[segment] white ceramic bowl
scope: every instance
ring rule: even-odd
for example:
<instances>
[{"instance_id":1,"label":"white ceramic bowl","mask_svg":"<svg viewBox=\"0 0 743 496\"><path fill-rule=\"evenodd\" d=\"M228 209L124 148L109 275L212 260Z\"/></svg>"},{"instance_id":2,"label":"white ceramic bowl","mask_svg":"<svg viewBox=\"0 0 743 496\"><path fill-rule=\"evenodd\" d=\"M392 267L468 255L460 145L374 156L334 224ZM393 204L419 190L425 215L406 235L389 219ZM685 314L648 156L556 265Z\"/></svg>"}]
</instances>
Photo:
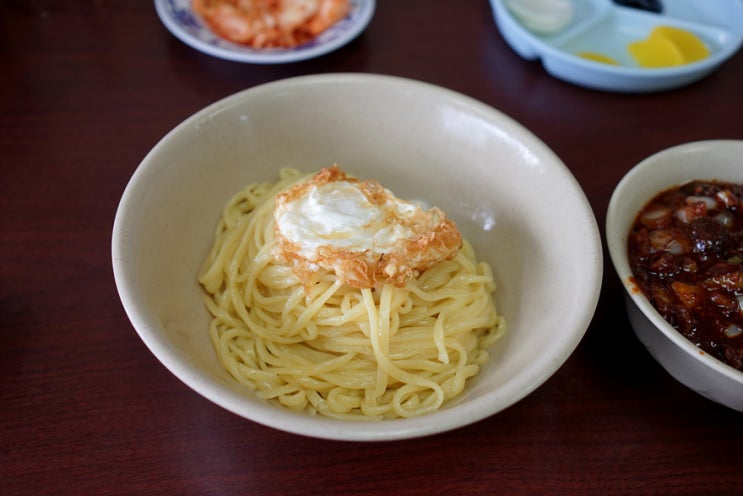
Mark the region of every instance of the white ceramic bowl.
<instances>
[{"instance_id":1,"label":"white ceramic bowl","mask_svg":"<svg viewBox=\"0 0 743 496\"><path fill-rule=\"evenodd\" d=\"M685 144L670 148L648 157L633 168L618 184L611 198L606 218L606 234L610 257L626 291L626 302L631 324L637 336L657 361L674 377L689 388L714 401L739 411L743 411L743 373L725 364L702 351L673 328L654 308L633 282L627 254L628 233L640 209L659 192L695 179L714 179L743 184L743 169L739 160L743 154L743 140L710 140Z\"/></svg>"},{"instance_id":2,"label":"white ceramic bowl","mask_svg":"<svg viewBox=\"0 0 743 496\"><path fill-rule=\"evenodd\" d=\"M602 253L596 220L582 190L560 159L528 130L496 110L461 94L420 82L385 76L353 74L333 74L299 77L255 87L226 98L193 115L164 137L141 162L123 194L114 224L112 244L113 269L121 300L132 324L151 351L176 376L206 398L243 417L282 430L322 438L345 440L384 440L415 437L448 430L485 418L516 403L546 381L566 360L582 338L595 310L602 276ZM498 288L495 302L510 324L507 334L492 350L492 359L460 397L435 413L417 418L377 422L345 422L289 411L253 398L220 367L207 335L209 319L196 278L211 243L220 212L229 198L248 183L263 180L276 181L278 168L288 165L312 172L335 162L361 178L375 178L402 198L423 200L444 209L473 244L479 257L492 265Z\"/></svg>"}]
</instances>

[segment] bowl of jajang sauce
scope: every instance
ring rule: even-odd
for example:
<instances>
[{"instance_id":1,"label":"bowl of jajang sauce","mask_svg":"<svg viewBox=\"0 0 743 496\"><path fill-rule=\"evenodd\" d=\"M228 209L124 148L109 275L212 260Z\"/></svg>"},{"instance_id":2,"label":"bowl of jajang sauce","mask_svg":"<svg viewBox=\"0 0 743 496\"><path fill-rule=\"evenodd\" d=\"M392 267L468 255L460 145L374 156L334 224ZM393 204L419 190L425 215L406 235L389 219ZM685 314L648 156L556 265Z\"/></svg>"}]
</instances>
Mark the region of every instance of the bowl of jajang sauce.
<instances>
[{"instance_id":1,"label":"bowl of jajang sauce","mask_svg":"<svg viewBox=\"0 0 743 496\"><path fill-rule=\"evenodd\" d=\"M628 238L628 256L635 282L657 311L677 330L698 347L735 369L743 370L743 184L696 180L658 194L638 214Z\"/></svg>"},{"instance_id":2,"label":"bowl of jajang sauce","mask_svg":"<svg viewBox=\"0 0 743 496\"><path fill-rule=\"evenodd\" d=\"M743 140L711 140L680 145L655 154L636 165L618 184L612 196L607 214L606 231L608 248L616 270L624 286L630 323L637 336L657 361L676 379L706 397L736 410L743 411Z\"/></svg>"}]
</instances>

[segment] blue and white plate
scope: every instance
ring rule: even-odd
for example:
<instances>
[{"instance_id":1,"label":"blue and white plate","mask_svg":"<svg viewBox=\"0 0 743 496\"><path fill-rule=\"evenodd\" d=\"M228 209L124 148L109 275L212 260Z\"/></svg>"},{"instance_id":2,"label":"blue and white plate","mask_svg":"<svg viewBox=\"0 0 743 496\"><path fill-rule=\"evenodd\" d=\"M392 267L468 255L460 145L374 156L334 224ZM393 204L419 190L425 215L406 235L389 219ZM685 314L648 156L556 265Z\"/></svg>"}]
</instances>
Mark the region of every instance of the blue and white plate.
<instances>
[{"instance_id":1,"label":"blue and white plate","mask_svg":"<svg viewBox=\"0 0 743 496\"><path fill-rule=\"evenodd\" d=\"M376 0L350 0L351 9L347 17L336 23L312 41L293 48L273 48L257 50L244 45L231 42L216 35L191 8L191 0L155 0L155 6L158 16L169 31L180 40L193 48L213 56L233 61L268 64L292 62L314 58L337 49L354 39L365 29L371 20L375 9Z\"/></svg>"}]
</instances>

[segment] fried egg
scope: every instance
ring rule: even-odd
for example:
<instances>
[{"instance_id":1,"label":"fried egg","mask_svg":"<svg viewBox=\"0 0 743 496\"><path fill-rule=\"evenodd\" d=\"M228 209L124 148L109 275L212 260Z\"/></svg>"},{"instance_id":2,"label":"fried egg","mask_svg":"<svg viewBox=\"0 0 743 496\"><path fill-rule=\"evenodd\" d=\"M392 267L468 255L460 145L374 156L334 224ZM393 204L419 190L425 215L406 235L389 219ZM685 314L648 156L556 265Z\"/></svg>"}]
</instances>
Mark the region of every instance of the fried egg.
<instances>
[{"instance_id":1,"label":"fried egg","mask_svg":"<svg viewBox=\"0 0 743 496\"><path fill-rule=\"evenodd\" d=\"M462 239L454 223L438 208L424 209L417 203L401 200L373 179L363 181L347 175L336 165L322 170L311 179L277 195L274 214L276 241L275 257L288 264L305 285L310 284L315 274L323 269L334 272L341 282L359 288L370 288L383 283L392 283L399 287L428 268L444 260L453 258L461 247Z\"/></svg>"}]
</instances>

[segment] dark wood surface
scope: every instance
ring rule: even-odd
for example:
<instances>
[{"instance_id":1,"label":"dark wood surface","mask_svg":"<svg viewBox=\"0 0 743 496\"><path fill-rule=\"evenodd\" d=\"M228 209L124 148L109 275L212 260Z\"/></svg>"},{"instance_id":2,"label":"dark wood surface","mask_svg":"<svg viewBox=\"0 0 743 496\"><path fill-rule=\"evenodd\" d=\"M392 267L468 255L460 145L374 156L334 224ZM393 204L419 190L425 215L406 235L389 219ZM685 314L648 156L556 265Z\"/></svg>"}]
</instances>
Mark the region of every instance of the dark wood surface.
<instances>
[{"instance_id":1,"label":"dark wood surface","mask_svg":"<svg viewBox=\"0 0 743 496\"><path fill-rule=\"evenodd\" d=\"M116 294L110 262L111 229L119 197L140 160L164 134L195 111L223 97L258 84L301 74L350 71L389 74L424 80L467 94L499 109L526 125L564 160L586 192L602 230L610 194L622 175L645 156L678 143L711 138L743 138L743 53L739 53L707 79L679 90L649 95L608 94L572 86L548 76L538 63L525 62L509 49L497 31L487 0L381 0L369 28L352 44L316 60L280 65L251 65L225 61L199 53L173 37L160 22L150 0L4 0L0 10L0 495L260 494L293 495L318 494L394 495L477 494L740 494L743 490L743 416L686 390L661 369L634 337L625 315L621 287L606 255L604 284L595 317L578 349L558 372L533 394L500 414L455 431L416 440L381 443L344 443L305 438L258 425L219 408L185 386L156 361L130 326Z\"/></svg>"}]
</instances>

